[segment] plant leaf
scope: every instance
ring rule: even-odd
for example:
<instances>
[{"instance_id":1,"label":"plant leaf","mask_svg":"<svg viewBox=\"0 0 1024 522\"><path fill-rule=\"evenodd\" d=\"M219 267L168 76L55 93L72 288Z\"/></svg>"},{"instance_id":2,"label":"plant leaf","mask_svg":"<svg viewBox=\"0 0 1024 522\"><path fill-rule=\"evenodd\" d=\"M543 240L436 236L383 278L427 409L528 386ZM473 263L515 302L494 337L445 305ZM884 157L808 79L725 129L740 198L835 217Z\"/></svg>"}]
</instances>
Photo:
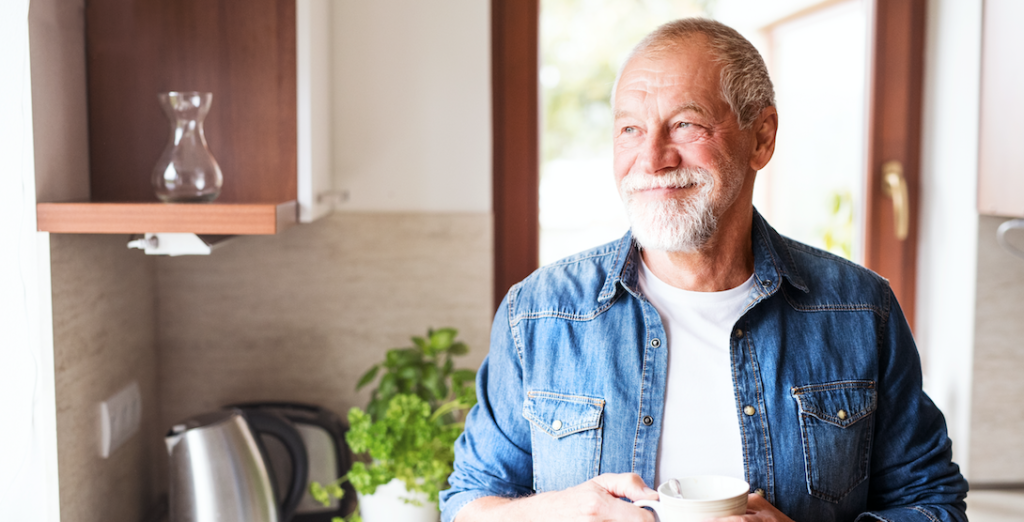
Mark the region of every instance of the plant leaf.
<instances>
[{"instance_id":1,"label":"plant leaf","mask_svg":"<svg viewBox=\"0 0 1024 522\"><path fill-rule=\"evenodd\" d=\"M430 345L435 351L435 353L447 350L452 344L454 339L457 334L457 330L450 328L443 328L433 332L430 336Z\"/></svg>"},{"instance_id":2,"label":"plant leaf","mask_svg":"<svg viewBox=\"0 0 1024 522\"><path fill-rule=\"evenodd\" d=\"M411 338L415 346L419 351L424 352L428 349L429 343L422 337L415 336Z\"/></svg>"},{"instance_id":3,"label":"plant leaf","mask_svg":"<svg viewBox=\"0 0 1024 522\"><path fill-rule=\"evenodd\" d=\"M394 395L397 391L397 380L395 374L391 373L386 373L381 379L378 388L378 398L383 400L384 402L388 402Z\"/></svg>"},{"instance_id":4,"label":"plant leaf","mask_svg":"<svg viewBox=\"0 0 1024 522\"><path fill-rule=\"evenodd\" d=\"M344 498L345 492L343 488L337 483L331 483L326 486L327 492L332 496L340 500Z\"/></svg>"},{"instance_id":5,"label":"plant leaf","mask_svg":"<svg viewBox=\"0 0 1024 522\"><path fill-rule=\"evenodd\" d=\"M398 375L400 379L413 381L417 380L421 373L421 369L416 366L408 365L410 366L405 366L398 370ZM426 368L430 368L429 366Z\"/></svg>"},{"instance_id":6,"label":"plant leaf","mask_svg":"<svg viewBox=\"0 0 1024 522\"><path fill-rule=\"evenodd\" d=\"M420 364L423 360L423 354L417 348L407 348L405 349L396 349L395 359L398 366L414 364Z\"/></svg>"},{"instance_id":7,"label":"plant leaf","mask_svg":"<svg viewBox=\"0 0 1024 522\"><path fill-rule=\"evenodd\" d=\"M311 481L309 488L309 492L313 499L320 503L325 507L330 507L330 498L326 489L317 481Z\"/></svg>"},{"instance_id":8,"label":"plant leaf","mask_svg":"<svg viewBox=\"0 0 1024 522\"><path fill-rule=\"evenodd\" d=\"M379 365L374 365L360 378L357 384L356 389L358 391L366 385L373 381L376 377L379 370Z\"/></svg>"},{"instance_id":9,"label":"plant leaf","mask_svg":"<svg viewBox=\"0 0 1024 522\"><path fill-rule=\"evenodd\" d=\"M461 342L455 342L447 351L453 355L465 355L469 351L468 347L465 343Z\"/></svg>"},{"instance_id":10,"label":"plant leaf","mask_svg":"<svg viewBox=\"0 0 1024 522\"><path fill-rule=\"evenodd\" d=\"M383 364L386 367L392 369L400 366L403 356L402 352L404 350L400 348L395 348L387 351L385 356L385 360Z\"/></svg>"},{"instance_id":11,"label":"plant leaf","mask_svg":"<svg viewBox=\"0 0 1024 522\"><path fill-rule=\"evenodd\" d=\"M444 383L442 378L436 366L425 366L423 370L423 384L425 388L431 392L433 402L439 401L445 398L447 394L447 387Z\"/></svg>"},{"instance_id":12,"label":"plant leaf","mask_svg":"<svg viewBox=\"0 0 1024 522\"><path fill-rule=\"evenodd\" d=\"M451 376L453 382L460 384L467 382L471 382L475 380L476 372L471 370L464 369L460 369L453 372Z\"/></svg>"}]
</instances>

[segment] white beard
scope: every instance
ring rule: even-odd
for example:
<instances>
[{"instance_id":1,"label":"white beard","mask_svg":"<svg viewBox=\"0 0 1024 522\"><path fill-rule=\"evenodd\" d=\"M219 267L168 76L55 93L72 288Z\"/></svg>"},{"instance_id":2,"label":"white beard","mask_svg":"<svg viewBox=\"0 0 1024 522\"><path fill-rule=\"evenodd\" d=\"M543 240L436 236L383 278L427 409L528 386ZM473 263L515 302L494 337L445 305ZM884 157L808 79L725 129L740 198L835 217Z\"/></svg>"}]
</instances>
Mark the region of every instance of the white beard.
<instances>
[{"instance_id":1,"label":"white beard","mask_svg":"<svg viewBox=\"0 0 1024 522\"><path fill-rule=\"evenodd\" d=\"M698 252L711 240L717 230L719 219L726 208L734 202L742 185L742 174L728 165L723 165L725 185L718 201L714 199L715 179L708 170L701 168L685 168L655 176L634 173L624 177L620 183L619 190L624 203L634 237L641 248L670 252ZM696 187L697 193L685 199L670 199L640 202L634 196L637 191L653 188L681 188L690 185Z\"/></svg>"}]
</instances>

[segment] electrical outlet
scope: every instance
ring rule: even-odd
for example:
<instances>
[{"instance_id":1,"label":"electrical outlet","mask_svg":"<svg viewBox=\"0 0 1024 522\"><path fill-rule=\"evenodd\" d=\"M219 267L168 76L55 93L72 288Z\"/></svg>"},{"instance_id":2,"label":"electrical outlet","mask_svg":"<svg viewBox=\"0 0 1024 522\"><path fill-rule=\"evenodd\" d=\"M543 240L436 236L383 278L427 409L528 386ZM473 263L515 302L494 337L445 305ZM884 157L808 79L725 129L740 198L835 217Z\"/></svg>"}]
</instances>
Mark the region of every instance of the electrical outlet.
<instances>
[{"instance_id":1,"label":"electrical outlet","mask_svg":"<svg viewBox=\"0 0 1024 522\"><path fill-rule=\"evenodd\" d=\"M119 391L100 404L101 448L101 457L106 458L138 431L141 419L142 407L141 393L137 382L133 381L130 385Z\"/></svg>"}]
</instances>

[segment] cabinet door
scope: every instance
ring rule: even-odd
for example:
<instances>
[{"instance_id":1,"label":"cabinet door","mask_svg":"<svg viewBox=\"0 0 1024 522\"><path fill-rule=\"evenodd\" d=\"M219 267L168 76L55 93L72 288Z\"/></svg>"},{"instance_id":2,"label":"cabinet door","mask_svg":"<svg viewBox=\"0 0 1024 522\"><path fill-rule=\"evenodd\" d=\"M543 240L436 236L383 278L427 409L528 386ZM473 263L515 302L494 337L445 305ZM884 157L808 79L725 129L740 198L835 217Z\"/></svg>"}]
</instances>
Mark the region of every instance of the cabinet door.
<instances>
[{"instance_id":1,"label":"cabinet door","mask_svg":"<svg viewBox=\"0 0 1024 522\"><path fill-rule=\"evenodd\" d=\"M1011 217L1024 217L1024 146L1024 129L1019 122L1024 121L1024 104L1019 97L1024 90L1024 68L1020 67L1020 50L1024 48L1024 31L1020 31L1020 22L1024 17L1024 3L1019 0L986 0L984 4L979 157L978 212L984 214Z\"/></svg>"},{"instance_id":2,"label":"cabinet door","mask_svg":"<svg viewBox=\"0 0 1024 522\"><path fill-rule=\"evenodd\" d=\"M309 223L330 213L338 196L333 190L332 124L331 81L333 66L331 58L332 40L331 26L333 15L330 0L296 0L297 106L298 172L297 187L299 222Z\"/></svg>"}]
</instances>

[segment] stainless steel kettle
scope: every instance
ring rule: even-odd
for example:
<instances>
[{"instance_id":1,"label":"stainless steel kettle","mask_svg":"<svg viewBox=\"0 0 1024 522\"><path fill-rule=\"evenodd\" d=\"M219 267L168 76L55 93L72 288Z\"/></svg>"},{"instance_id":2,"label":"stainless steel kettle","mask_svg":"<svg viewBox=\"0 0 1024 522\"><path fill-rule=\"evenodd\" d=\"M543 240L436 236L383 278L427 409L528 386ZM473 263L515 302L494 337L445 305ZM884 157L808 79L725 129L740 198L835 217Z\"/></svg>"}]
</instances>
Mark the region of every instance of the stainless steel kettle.
<instances>
[{"instance_id":1,"label":"stainless steel kettle","mask_svg":"<svg viewBox=\"0 0 1024 522\"><path fill-rule=\"evenodd\" d=\"M300 403L275 401L235 404L231 406L247 412L251 410L274 412L281 415L291 422L302 437L309 460L307 483L314 481L324 484L332 482L350 471L353 458L345 439L347 424L336 414L321 406ZM355 510L357 497L356 492L351 483L346 481L341 486L345 493L340 501L332 498L326 506L315 500L307 490L295 510L291 522L330 522L338 517L344 518ZM286 484L291 473L290 458L282 444L270 437L257 436L257 440L263 443L269 457L272 478Z\"/></svg>"},{"instance_id":2,"label":"stainless steel kettle","mask_svg":"<svg viewBox=\"0 0 1024 522\"><path fill-rule=\"evenodd\" d=\"M267 412L230 409L193 417L172 427L165 440L170 457L170 480L169 505L171 522L288 522L306 487L308 459L301 437L291 423L279 415ZM269 470L266 452L259 441L259 435L269 435L281 441L292 460L292 479L283 501L278 505L273 473Z\"/></svg>"}]
</instances>

